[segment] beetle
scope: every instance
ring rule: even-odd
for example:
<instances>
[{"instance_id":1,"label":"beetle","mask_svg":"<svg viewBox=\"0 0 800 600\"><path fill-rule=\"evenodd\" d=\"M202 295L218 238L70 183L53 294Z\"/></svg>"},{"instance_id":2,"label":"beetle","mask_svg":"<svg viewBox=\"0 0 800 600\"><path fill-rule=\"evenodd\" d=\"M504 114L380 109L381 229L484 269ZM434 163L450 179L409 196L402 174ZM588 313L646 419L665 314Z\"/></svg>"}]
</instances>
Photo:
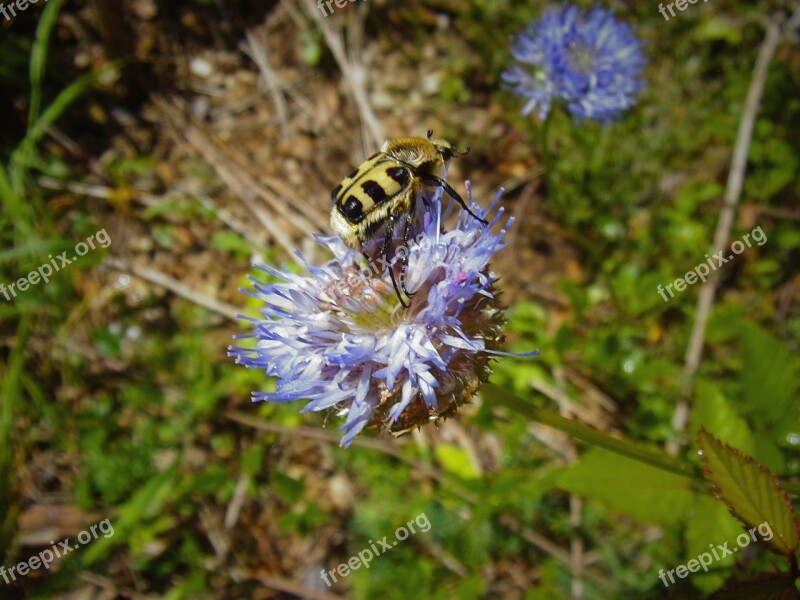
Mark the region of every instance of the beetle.
<instances>
[{"instance_id":1,"label":"beetle","mask_svg":"<svg viewBox=\"0 0 800 600\"><path fill-rule=\"evenodd\" d=\"M452 158L468 154L469 148L461 150L446 140L432 138L432 131L428 130L427 138L409 137L387 140L378 152L372 155L341 182L332 192L331 227L347 246L364 254L364 244L375 237L381 229L386 229L381 255L385 261L390 254L393 235L397 222L404 218L404 244L407 248L410 227L416 214L416 203L418 196L430 208L429 202L421 193L425 188L440 187L471 216L485 225L487 221L474 213L455 189L436 173ZM413 294L406 291L403 279L408 261L407 254L402 258L399 288L389 259L389 272L394 289L403 307L408 306L403 299L400 289L410 298Z\"/></svg>"}]
</instances>

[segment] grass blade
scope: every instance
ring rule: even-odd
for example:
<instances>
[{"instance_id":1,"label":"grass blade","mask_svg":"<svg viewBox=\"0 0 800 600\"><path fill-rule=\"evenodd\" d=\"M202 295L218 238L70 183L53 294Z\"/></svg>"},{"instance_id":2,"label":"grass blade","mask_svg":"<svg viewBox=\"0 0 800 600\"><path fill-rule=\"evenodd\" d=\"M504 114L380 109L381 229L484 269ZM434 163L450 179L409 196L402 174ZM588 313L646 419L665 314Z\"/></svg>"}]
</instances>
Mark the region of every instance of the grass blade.
<instances>
[{"instance_id":1,"label":"grass blade","mask_svg":"<svg viewBox=\"0 0 800 600\"><path fill-rule=\"evenodd\" d=\"M60 0L53 0L47 3L40 17L31 53L30 68L30 76L31 92L28 123L34 123L38 119L41 107L42 93L42 83L46 70L47 60L50 38L58 16L61 6Z\"/></svg>"}]
</instances>

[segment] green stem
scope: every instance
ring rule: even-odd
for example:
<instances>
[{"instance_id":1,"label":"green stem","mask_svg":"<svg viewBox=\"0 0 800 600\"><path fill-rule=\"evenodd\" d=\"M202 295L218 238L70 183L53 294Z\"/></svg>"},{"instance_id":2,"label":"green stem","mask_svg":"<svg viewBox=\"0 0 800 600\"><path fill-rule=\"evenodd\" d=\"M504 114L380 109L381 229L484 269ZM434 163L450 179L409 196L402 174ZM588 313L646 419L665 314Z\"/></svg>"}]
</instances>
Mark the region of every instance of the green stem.
<instances>
[{"instance_id":1,"label":"green stem","mask_svg":"<svg viewBox=\"0 0 800 600\"><path fill-rule=\"evenodd\" d=\"M580 440L663 470L701 482L704 480L695 468L690 464L670 456L659 450L647 447L625 440L618 439L573 420L563 417L552 411L539 408L494 384L486 383L482 388L489 392L488 398L532 420L568 434Z\"/></svg>"}]
</instances>

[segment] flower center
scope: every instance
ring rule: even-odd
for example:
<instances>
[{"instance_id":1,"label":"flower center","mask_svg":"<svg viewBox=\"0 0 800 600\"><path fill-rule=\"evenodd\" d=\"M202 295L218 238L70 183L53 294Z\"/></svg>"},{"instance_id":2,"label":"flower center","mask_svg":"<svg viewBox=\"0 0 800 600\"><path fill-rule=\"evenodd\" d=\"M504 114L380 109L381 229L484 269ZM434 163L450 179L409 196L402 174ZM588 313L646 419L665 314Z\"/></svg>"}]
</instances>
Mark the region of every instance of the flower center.
<instances>
[{"instance_id":1,"label":"flower center","mask_svg":"<svg viewBox=\"0 0 800 600\"><path fill-rule=\"evenodd\" d=\"M589 74L593 69L596 56L596 50L591 46L578 38L574 38L568 41L566 53L567 61L568 65L573 69L578 72L585 75Z\"/></svg>"},{"instance_id":2,"label":"flower center","mask_svg":"<svg viewBox=\"0 0 800 600\"><path fill-rule=\"evenodd\" d=\"M340 280L330 282L326 288L326 300L335 306L337 311L346 314L357 327L371 331L378 331L396 326L403 317L403 310L395 293L382 279L363 274L354 267L344 267Z\"/></svg>"}]
</instances>

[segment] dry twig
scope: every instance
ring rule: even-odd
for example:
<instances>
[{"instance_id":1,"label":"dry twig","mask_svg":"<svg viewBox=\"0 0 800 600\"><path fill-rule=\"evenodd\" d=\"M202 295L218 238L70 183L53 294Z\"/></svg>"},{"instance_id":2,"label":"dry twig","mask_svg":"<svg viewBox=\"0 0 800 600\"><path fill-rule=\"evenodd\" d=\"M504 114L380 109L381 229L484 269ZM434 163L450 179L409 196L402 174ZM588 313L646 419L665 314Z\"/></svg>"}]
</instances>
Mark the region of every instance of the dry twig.
<instances>
[{"instance_id":1,"label":"dry twig","mask_svg":"<svg viewBox=\"0 0 800 600\"><path fill-rule=\"evenodd\" d=\"M178 280L151 267L137 264L115 257L106 258L105 264L116 270L134 275L149 282L164 288L193 303L208 309L227 318L238 321L239 309L231 305L208 296L184 284Z\"/></svg>"},{"instance_id":2,"label":"dry twig","mask_svg":"<svg viewBox=\"0 0 800 600\"><path fill-rule=\"evenodd\" d=\"M723 203L716 227L711 253L716 254L726 251L743 185L753 130L764 89L769 66L784 32L794 27L800 17L799 6L783 31L781 25L784 20L783 13L775 15L765 22L766 34L759 51L738 131ZM681 385L681 398L675 408L672 419L672 426L677 433L684 433L689 416L689 395L691 391L693 378L701 362L705 333L715 296L720 271L712 271L705 286L701 288L696 305L695 318L686 353ZM667 444L667 451L676 455L681 445L681 441L673 440Z\"/></svg>"},{"instance_id":3,"label":"dry twig","mask_svg":"<svg viewBox=\"0 0 800 600\"><path fill-rule=\"evenodd\" d=\"M312 15L323 35L341 71L358 108L363 123L369 132L371 143L365 145L369 148L381 146L385 138L383 129L371 106L366 88L367 80L367 73L358 55L354 54L354 48L351 47L348 54L341 33L335 30L330 20L322 16L312 0L304 0L308 13ZM350 40L355 39L358 35L353 27L349 33ZM350 17L356 20L351 23L351 28L357 22L357 15Z\"/></svg>"},{"instance_id":4,"label":"dry twig","mask_svg":"<svg viewBox=\"0 0 800 600\"><path fill-rule=\"evenodd\" d=\"M277 117L280 123L282 139L288 140L290 136L289 123L289 111L283 93L281 83L270 62L267 47L262 35L251 29L246 32L246 41L241 43L240 47L256 64L263 79L263 87L270 93L277 112Z\"/></svg>"},{"instance_id":5,"label":"dry twig","mask_svg":"<svg viewBox=\"0 0 800 600\"><path fill-rule=\"evenodd\" d=\"M158 97L154 103L168 118L172 124L171 133L180 143L187 143L197 151L209 165L215 169L221 180L235 193L281 247L290 255L296 250L296 244L275 217L283 217L305 235L311 235L318 230L306 217L293 211L302 203L284 201L271 190L260 184L258 179L236 161L232 152L224 148L220 142L214 140L208 132L198 124L191 121L184 110L178 105ZM270 212L256 202L256 197L261 198L271 210Z\"/></svg>"}]
</instances>

